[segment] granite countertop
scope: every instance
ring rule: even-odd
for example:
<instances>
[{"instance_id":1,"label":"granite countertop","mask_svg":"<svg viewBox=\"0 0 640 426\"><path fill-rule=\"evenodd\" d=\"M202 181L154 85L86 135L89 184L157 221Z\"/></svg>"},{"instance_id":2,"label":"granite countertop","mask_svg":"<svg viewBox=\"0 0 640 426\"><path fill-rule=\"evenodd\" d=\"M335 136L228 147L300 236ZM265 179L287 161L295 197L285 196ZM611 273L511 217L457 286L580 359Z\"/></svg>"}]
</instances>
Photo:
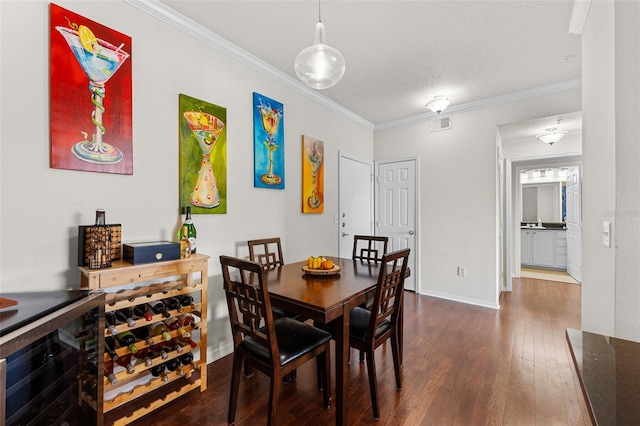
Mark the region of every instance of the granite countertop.
<instances>
[{"instance_id":1,"label":"granite countertop","mask_svg":"<svg viewBox=\"0 0 640 426\"><path fill-rule=\"evenodd\" d=\"M548 230L565 230L567 225L563 222L558 223L554 222L542 222L541 225L543 225L539 227L537 223L521 222L521 229Z\"/></svg>"},{"instance_id":2,"label":"granite countertop","mask_svg":"<svg viewBox=\"0 0 640 426\"><path fill-rule=\"evenodd\" d=\"M637 424L640 417L640 343L587 332L581 330L567 329L566 334L567 340L586 400L594 423L600 426L611 425L626 425Z\"/></svg>"}]
</instances>

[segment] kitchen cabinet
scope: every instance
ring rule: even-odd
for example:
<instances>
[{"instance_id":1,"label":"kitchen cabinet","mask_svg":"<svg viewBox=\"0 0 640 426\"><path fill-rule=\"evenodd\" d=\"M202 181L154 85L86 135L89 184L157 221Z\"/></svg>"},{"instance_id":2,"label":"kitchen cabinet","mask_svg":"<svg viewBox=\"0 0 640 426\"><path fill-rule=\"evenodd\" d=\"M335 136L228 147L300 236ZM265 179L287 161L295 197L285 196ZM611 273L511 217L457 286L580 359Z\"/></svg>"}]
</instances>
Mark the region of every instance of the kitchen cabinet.
<instances>
[{"instance_id":1,"label":"kitchen cabinet","mask_svg":"<svg viewBox=\"0 0 640 426\"><path fill-rule=\"evenodd\" d=\"M566 230L542 229L521 229L521 265L542 268L566 270Z\"/></svg>"}]
</instances>

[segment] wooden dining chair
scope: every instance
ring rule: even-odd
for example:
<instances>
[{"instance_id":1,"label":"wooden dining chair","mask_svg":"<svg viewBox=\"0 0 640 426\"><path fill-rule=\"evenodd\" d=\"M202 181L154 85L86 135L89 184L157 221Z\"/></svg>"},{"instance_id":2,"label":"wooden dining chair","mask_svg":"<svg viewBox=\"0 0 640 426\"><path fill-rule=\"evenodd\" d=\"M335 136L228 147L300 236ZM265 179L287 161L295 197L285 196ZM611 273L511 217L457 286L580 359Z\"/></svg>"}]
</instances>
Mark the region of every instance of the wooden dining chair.
<instances>
[{"instance_id":1,"label":"wooden dining chair","mask_svg":"<svg viewBox=\"0 0 640 426\"><path fill-rule=\"evenodd\" d=\"M382 255L387 252L388 242L388 237L383 236L354 235L354 240L352 256L352 260L363 260L376 262L380 262L382 259Z\"/></svg>"},{"instance_id":2,"label":"wooden dining chair","mask_svg":"<svg viewBox=\"0 0 640 426\"><path fill-rule=\"evenodd\" d=\"M249 240L248 242L249 254L250 260L254 261L262 265L266 269L272 269L284 265L284 262L282 252L281 240L278 236L271 238L267 238L255 240Z\"/></svg>"},{"instance_id":3,"label":"wooden dining chair","mask_svg":"<svg viewBox=\"0 0 640 426\"><path fill-rule=\"evenodd\" d=\"M410 249L407 248L383 255L379 274L372 306L370 310L360 307L356 307L350 311L350 320L349 345L365 354L372 405L373 415L376 420L380 417L374 353L375 349L387 341L391 339L392 353L397 390L402 388L402 376L401 372L402 358L401 349L402 339L402 312L404 281L406 274ZM315 326L331 333L335 336L335 323L322 324L316 323Z\"/></svg>"},{"instance_id":4,"label":"wooden dining chair","mask_svg":"<svg viewBox=\"0 0 640 426\"><path fill-rule=\"evenodd\" d=\"M224 286L231 325L234 347L232 375L228 416L228 423L234 423L243 361L251 365L271 378L268 417L268 425L277 425L278 402L281 389L282 378L308 361L316 359L318 371L318 387L323 389L323 401L325 408L329 408L331 383L330 374L330 334L305 323L286 317L274 319L271 309L271 304L262 266L256 262L225 256L220 256Z\"/></svg>"}]
</instances>

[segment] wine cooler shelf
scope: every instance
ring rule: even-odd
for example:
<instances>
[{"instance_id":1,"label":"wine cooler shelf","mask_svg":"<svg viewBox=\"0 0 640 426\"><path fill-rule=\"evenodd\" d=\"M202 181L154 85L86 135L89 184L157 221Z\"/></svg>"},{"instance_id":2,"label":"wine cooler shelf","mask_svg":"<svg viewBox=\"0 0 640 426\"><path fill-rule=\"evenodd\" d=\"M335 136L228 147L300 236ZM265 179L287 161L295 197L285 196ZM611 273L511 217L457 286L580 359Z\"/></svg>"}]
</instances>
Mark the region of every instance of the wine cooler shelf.
<instances>
[{"instance_id":1,"label":"wine cooler shelf","mask_svg":"<svg viewBox=\"0 0 640 426\"><path fill-rule=\"evenodd\" d=\"M194 389L206 390L207 292L208 264L209 255L194 254L188 258L151 264L133 265L120 261L113 262L112 268L96 270L81 267L81 285L87 289L100 290L105 293L104 316L104 328L99 332L100 349L96 358L97 377L83 379L83 383L94 383L96 391L82 393L82 400L95 410L100 420L99 424L126 425Z\"/></svg>"}]
</instances>

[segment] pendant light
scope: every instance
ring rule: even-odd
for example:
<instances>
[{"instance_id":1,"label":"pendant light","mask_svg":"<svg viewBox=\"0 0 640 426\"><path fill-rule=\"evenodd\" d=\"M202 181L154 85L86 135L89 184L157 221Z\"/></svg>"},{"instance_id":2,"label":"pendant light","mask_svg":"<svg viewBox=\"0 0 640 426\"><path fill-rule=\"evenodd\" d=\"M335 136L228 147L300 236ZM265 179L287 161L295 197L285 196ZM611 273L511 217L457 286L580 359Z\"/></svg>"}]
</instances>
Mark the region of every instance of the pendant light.
<instances>
[{"instance_id":1,"label":"pendant light","mask_svg":"<svg viewBox=\"0 0 640 426\"><path fill-rule=\"evenodd\" d=\"M318 7L319 11L318 18L318 22L316 25L313 45L302 50L297 56L295 60L295 71L299 79L314 89L325 89L333 86L341 79L345 71L345 62L344 58L340 52L334 48L327 45L324 25L321 20L320 5L320 0L318 0Z\"/></svg>"},{"instance_id":2,"label":"pendant light","mask_svg":"<svg viewBox=\"0 0 640 426\"><path fill-rule=\"evenodd\" d=\"M439 95L434 97L434 98L427 102L426 107L433 112L439 114L443 111L450 105L451 101L448 97Z\"/></svg>"},{"instance_id":3,"label":"pendant light","mask_svg":"<svg viewBox=\"0 0 640 426\"><path fill-rule=\"evenodd\" d=\"M565 131L561 131L556 128L550 128L546 129L546 133L536 136L538 140L547 144L552 145L557 142L564 137L568 133Z\"/></svg>"}]
</instances>

